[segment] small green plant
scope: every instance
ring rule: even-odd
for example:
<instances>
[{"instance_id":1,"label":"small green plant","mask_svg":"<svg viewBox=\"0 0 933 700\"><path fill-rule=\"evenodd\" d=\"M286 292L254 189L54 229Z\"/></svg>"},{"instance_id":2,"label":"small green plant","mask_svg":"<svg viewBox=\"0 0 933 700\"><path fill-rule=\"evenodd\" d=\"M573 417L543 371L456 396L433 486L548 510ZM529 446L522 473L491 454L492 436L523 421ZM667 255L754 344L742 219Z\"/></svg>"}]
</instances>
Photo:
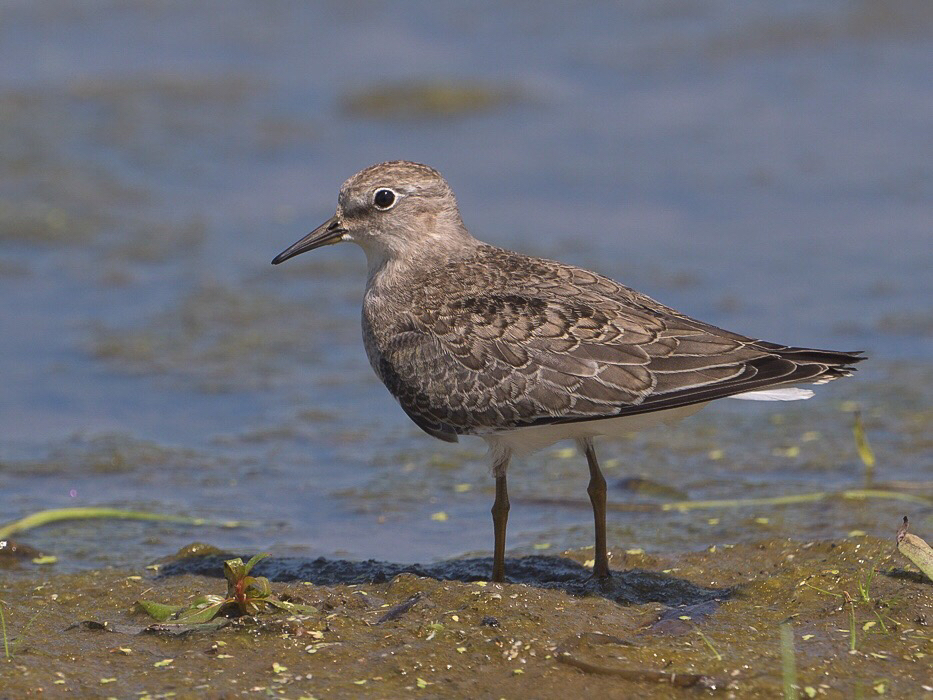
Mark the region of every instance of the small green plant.
<instances>
[{"instance_id":1,"label":"small green plant","mask_svg":"<svg viewBox=\"0 0 933 700\"><path fill-rule=\"evenodd\" d=\"M871 610L877 619L880 626L880 629L883 634L888 634L889 632L887 627L881 614L876 610Z\"/></svg>"},{"instance_id":2,"label":"small green plant","mask_svg":"<svg viewBox=\"0 0 933 700\"><path fill-rule=\"evenodd\" d=\"M265 577L249 576L250 572L256 563L269 556L268 552L254 555L245 565L240 558L224 561L224 574L228 584L227 599L237 606L238 610L241 614L256 614L269 605L274 605L271 595L271 588L269 580Z\"/></svg>"},{"instance_id":3,"label":"small green plant","mask_svg":"<svg viewBox=\"0 0 933 700\"><path fill-rule=\"evenodd\" d=\"M860 575L857 582L860 597L863 602L869 603L873 602L870 595L870 586L875 573L875 568L871 567L865 580L863 581L862 576Z\"/></svg>"},{"instance_id":4,"label":"small green plant","mask_svg":"<svg viewBox=\"0 0 933 700\"><path fill-rule=\"evenodd\" d=\"M2 632L5 658L8 660L12 659L7 631L3 609L3 604L0 600L0 629Z\"/></svg>"},{"instance_id":5,"label":"small green plant","mask_svg":"<svg viewBox=\"0 0 933 700\"><path fill-rule=\"evenodd\" d=\"M849 648L851 652L855 652L857 648L856 618L855 613L855 602L845 590L844 593L844 597L849 607L850 639L850 644Z\"/></svg>"},{"instance_id":6,"label":"small green plant","mask_svg":"<svg viewBox=\"0 0 933 700\"><path fill-rule=\"evenodd\" d=\"M22 644L26 633L34 622L50 605L51 601L39 609L35 613L26 623L17 637L11 638L7 630L5 619L3 602L0 600L0 633L3 637L4 657L9 661L13 659L17 645Z\"/></svg>"},{"instance_id":7,"label":"small green plant","mask_svg":"<svg viewBox=\"0 0 933 700\"><path fill-rule=\"evenodd\" d=\"M702 631L696 623L690 622L695 632L709 649L717 661L722 661L723 657L713 644L711 639L706 635Z\"/></svg>"},{"instance_id":8,"label":"small green plant","mask_svg":"<svg viewBox=\"0 0 933 700\"><path fill-rule=\"evenodd\" d=\"M862 628L866 632L876 626L881 634L889 634L890 630L885 623L885 616L878 610L886 608L890 605L887 601L874 597L871 592L871 585L877 569L871 564L866 574L860 573L855 580L858 596L854 595L845 590L838 592L830 591L812 584L808 581L802 582L805 586L822 594L842 599L843 608L848 608L849 643L849 651L856 651L858 639L857 629L856 608L865 605L869 606L871 611L877 622L871 621L864 624ZM889 616L887 621L892 621Z\"/></svg>"},{"instance_id":9,"label":"small green plant","mask_svg":"<svg viewBox=\"0 0 933 700\"><path fill-rule=\"evenodd\" d=\"M790 622L785 622L780 625L781 650L782 666L782 681L783 693L785 700L794 700L798 697L796 664L794 644L794 638L793 629Z\"/></svg>"},{"instance_id":10,"label":"small green plant","mask_svg":"<svg viewBox=\"0 0 933 700\"><path fill-rule=\"evenodd\" d=\"M285 601L272 594L270 582L267 578L250 575L251 570L259 561L271 555L264 553L253 556L246 564L239 558L224 561L224 574L227 581L227 596L207 594L196 598L191 604L178 606L139 600L136 606L160 622L195 625L209 622L219 615L254 615L270 608L296 613L316 613L317 609L312 606Z\"/></svg>"}]
</instances>

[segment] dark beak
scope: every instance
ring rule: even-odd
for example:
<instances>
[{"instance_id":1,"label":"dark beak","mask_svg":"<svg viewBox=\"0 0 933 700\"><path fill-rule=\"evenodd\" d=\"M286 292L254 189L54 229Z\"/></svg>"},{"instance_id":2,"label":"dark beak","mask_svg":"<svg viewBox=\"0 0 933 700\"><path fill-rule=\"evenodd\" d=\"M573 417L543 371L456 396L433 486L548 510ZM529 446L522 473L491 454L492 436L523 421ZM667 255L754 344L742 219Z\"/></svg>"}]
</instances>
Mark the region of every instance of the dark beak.
<instances>
[{"instance_id":1,"label":"dark beak","mask_svg":"<svg viewBox=\"0 0 933 700\"><path fill-rule=\"evenodd\" d=\"M272 260L272 264L276 265L302 253L324 246L340 242L342 236L346 231L336 215L329 220L279 254Z\"/></svg>"}]
</instances>

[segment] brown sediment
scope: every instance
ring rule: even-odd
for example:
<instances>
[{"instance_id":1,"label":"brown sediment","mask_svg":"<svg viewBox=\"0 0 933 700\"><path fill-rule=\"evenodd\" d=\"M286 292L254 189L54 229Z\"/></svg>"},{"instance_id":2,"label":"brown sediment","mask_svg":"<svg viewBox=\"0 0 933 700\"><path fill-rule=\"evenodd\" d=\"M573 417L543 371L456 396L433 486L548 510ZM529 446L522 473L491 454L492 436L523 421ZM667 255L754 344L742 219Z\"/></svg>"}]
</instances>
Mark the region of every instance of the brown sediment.
<instances>
[{"instance_id":1,"label":"brown sediment","mask_svg":"<svg viewBox=\"0 0 933 700\"><path fill-rule=\"evenodd\" d=\"M437 578L402 573L380 583L335 583L374 563L326 561L304 562L304 570L326 584L295 580L273 584L275 595L316 607L319 613L307 615L270 614L232 619L226 626L178 636L161 632L132 607L141 598L179 604L225 588L219 569L210 577L181 572L197 569L197 556L173 561L162 572L106 570L60 575L21 568L0 585L11 659L0 664L4 691L12 696L131 696L172 692L185 696L233 697L267 692L286 697L394 697L423 691L425 696L565 698L570 693L666 698L681 684L716 689L742 697L776 697L782 690L781 624L788 621L793 632L798 684L807 695L917 697L928 683L933 641L929 628L933 586L908 570L889 539L859 538L807 543L773 540L686 554L638 557L639 570L617 571L614 585L585 584L584 553L509 561L510 572L544 579L543 583L495 584L470 579L471 565L454 560L429 567ZM285 577L295 562L271 559L259 574ZM617 602L620 591L634 592L636 602Z\"/></svg>"}]
</instances>

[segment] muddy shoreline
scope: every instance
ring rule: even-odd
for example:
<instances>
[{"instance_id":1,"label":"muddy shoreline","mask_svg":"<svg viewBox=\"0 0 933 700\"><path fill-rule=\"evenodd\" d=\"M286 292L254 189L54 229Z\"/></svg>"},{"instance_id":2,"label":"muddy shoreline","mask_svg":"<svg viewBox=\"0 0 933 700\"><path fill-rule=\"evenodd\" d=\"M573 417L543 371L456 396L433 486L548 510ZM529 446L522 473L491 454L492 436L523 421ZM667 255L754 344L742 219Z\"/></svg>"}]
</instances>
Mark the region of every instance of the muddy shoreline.
<instances>
[{"instance_id":1,"label":"muddy shoreline","mask_svg":"<svg viewBox=\"0 0 933 700\"><path fill-rule=\"evenodd\" d=\"M5 568L1 592L12 659L1 665L2 697L398 697L419 693L424 697L563 698L572 693L658 697L701 693L726 697L777 697L790 672L782 658L781 625L791 629L793 666L800 697L921 697L932 692L929 671L933 645L933 586L900 557L889 540L861 537L808 543L771 540L669 556L624 555L613 560L617 572L608 587L587 579L587 551L509 560L510 574L522 583L493 584L483 581L489 559L451 560L403 574L396 565L332 560L266 559L258 573L272 577L275 594L317 607L315 615L264 614L234 619L222 629L178 635L162 633L134 605L140 598L178 604L205 593L221 593L224 585L218 562L227 554L173 558L136 570L107 569L56 575L27 562Z\"/></svg>"}]
</instances>

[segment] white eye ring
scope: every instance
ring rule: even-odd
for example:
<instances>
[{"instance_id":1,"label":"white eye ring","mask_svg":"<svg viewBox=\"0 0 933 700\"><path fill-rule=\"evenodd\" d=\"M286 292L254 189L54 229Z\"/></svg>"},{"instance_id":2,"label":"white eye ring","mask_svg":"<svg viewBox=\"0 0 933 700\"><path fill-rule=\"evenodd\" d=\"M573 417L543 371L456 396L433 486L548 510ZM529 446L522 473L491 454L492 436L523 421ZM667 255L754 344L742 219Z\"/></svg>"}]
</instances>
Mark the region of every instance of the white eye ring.
<instances>
[{"instance_id":1,"label":"white eye ring","mask_svg":"<svg viewBox=\"0 0 933 700\"><path fill-rule=\"evenodd\" d=\"M386 187L379 187L374 190L372 198L373 206L382 211L386 211L392 208L396 205L400 198L399 194L390 188Z\"/></svg>"}]
</instances>

